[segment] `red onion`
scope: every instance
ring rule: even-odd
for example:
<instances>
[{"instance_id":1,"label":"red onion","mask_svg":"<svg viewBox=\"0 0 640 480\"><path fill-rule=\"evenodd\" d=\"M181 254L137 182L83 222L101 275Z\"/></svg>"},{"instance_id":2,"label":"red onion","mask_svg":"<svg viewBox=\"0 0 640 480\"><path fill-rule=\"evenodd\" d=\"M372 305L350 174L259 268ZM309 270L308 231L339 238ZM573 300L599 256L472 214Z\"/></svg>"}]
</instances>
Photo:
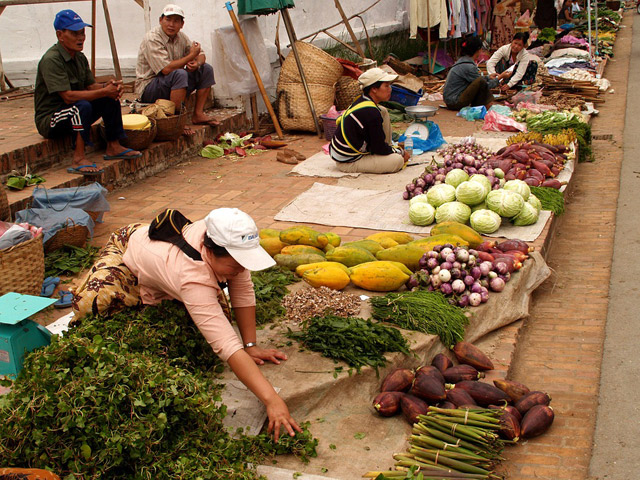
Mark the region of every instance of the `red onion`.
<instances>
[{"instance_id":1,"label":"red onion","mask_svg":"<svg viewBox=\"0 0 640 480\"><path fill-rule=\"evenodd\" d=\"M425 181L426 182L430 184L433 182L434 178L434 177L431 173L424 175L423 177Z\"/></svg>"},{"instance_id":2,"label":"red onion","mask_svg":"<svg viewBox=\"0 0 640 480\"><path fill-rule=\"evenodd\" d=\"M443 174L437 174L435 177L435 181L438 182L444 182L445 179L445 175Z\"/></svg>"},{"instance_id":3,"label":"red onion","mask_svg":"<svg viewBox=\"0 0 640 480\"><path fill-rule=\"evenodd\" d=\"M433 269L438 266L438 260L435 258L428 258L426 264L426 265L429 269Z\"/></svg>"},{"instance_id":4,"label":"red onion","mask_svg":"<svg viewBox=\"0 0 640 480\"><path fill-rule=\"evenodd\" d=\"M438 288L442 283L442 281L438 275L437 274L433 274L430 278L431 284L434 288Z\"/></svg>"},{"instance_id":5,"label":"red onion","mask_svg":"<svg viewBox=\"0 0 640 480\"><path fill-rule=\"evenodd\" d=\"M453 292L452 287L450 283L443 283L440 287L441 292L445 294L446 295L451 295Z\"/></svg>"},{"instance_id":6,"label":"red onion","mask_svg":"<svg viewBox=\"0 0 640 480\"><path fill-rule=\"evenodd\" d=\"M433 251L437 252L441 252L441 251L443 247L441 245L437 245L433 247L432 250Z\"/></svg>"},{"instance_id":7,"label":"red onion","mask_svg":"<svg viewBox=\"0 0 640 480\"><path fill-rule=\"evenodd\" d=\"M488 301L489 297L489 296L488 292L484 292L484 291L480 293L481 301L482 303L486 303Z\"/></svg>"},{"instance_id":8,"label":"red onion","mask_svg":"<svg viewBox=\"0 0 640 480\"><path fill-rule=\"evenodd\" d=\"M436 275L440 272L441 268L440 265L438 265L432 269L431 272L431 273Z\"/></svg>"},{"instance_id":9,"label":"red onion","mask_svg":"<svg viewBox=\"0 0 640 480\"><path fill-rule=\"evenodd\" d=\"M462 249L458 249L456 252L456 259L460 262L467 262L469 258L469 254L468 250Z\"/></svg>"},{"instance_id":10,"label":"red onion","mask_svg":"<svg viewBox=\"0 0 640 480\"><path fill-rule=\"evenodd\" d=\"M511 277L511 273L507 272L509 273L507 273L503 275L499 275L499 278L503 279L506 283L507 282L509 281Z\"/></svg>"},{"instance_id":11,"label":"red onion","mask_svg":"<svg viewBox=\"0 0 640 480\"><path fill-rule=\"evenodd\" d=\"M461 270L458 268L452 268L450 271L451 275L453 279L460 279L461 277Z\"/></svg>"},{"instance_id":12,"label":"red onion","mask_svg":"<svg viewBox=\"0 0 640 480\"><path fill-rule=\"evenodd\" d=\"M492 263L487 261L486 261L480 264L478 268L480 269L482 276L488 276L492 269Z\"/></svg>"},{"instance_id":13,"label":"red onion","mask_svg":"<svg viewBox=\"0 0 640 480\"><path fill-rule=\"evenodd\" d=\"M403 192L402 196L404 200L409 200L411 197L410 193L408 191L404 191L406 192Z\"/></svg>"},{"instance_id":14,"label":"red onion","mask_svg":"<svg viewBox=\"0 0 640 480\"><path fill-rule=\"evenodd\" d=\"M428 268L428 258L424 254L423 257L421 257L418 263L419 268L422 269Z\"/></svg>"},{"instance_id":15,"label":"red onion","mask_svg":"<svg viewBox=\"0 0 640 480\"><path fill-rule=\"evenodd\" d=\"M503 290L505 286L505 281L498 277L493 279L490 282L490 287L492 291L499 292L503 291Z\"/></svg>"},{"instance_id":16,"label":"red onion","mask_svg":"<svg viewBox=\"0 0 640 480\"><path fill-rule=\"evenodd\" d=\"M412 192L414 190L414 186L412 182L411 184L407 184L406 187L405 186L407 192Z\"/></svg>"},{"instance_id":17,"label":"red onion","mask_svg":"<svg viewBox=\"0 0 640 480\"><path fill-rule=\"evenodd\" d=\"M470 290L473 293L478 293L478 294L482 291L482 287L480 283L476 282L477 283L472 284Z\"/></svg>"},{"instance_id":18,"label":"red onion","mask_svg":"<svg viewBox=\"0 0 640 480\"><path fill-rule=\"evenodd\" d=\"M472 256L477 257L478 253L478 251L474 249L469 249L468 252L470 256Z\"/></svg>"},{"instance_id":19,"label":"red onion","mask_svg":"<svg viewBox=\"0 0 640 480\"><path fill-rule=\"evenodd\" d=\"M510 272L507 264L504 262L500 261L496 261L494 264L494 271L498 273L503 275Z\"/></svg>"},{"instance_id":20,"label":"red onion","mask_svg":"<svg viewBox=\"0 0 640 480\"><path fill-rule=\"evenodd\" d=\"M456 258L454 253L448 253L445 259L446 261L452 264L456 261Z\"/></svg>"},{"instance_id":21,"label":"red onion","mask_svg":"<svg viewBox=\"0 0 640 480\"><path fill-rule=\"evenodd\" d=\"M488 279L485 277L483 277L479 282L481 287L488 287L489 283Z\"/></svg>"},{"instance_id":22,"label":"red onion","mask_svg":"<svg viewBox=\"0 0 640 480\"><path fill-rule=\"evenodd\" d=\"M424 193L422 188L420 187L416 187L413 191L413 195L416 196L421 194Z\"/></svg>"},{"instance_id":23,"label":"red onion","mask_svg":"<svg viewBox=\"0 0 640 480\"><path fill-rule=\"evenodd\" d=\"M432 285L428 285L427 290L430 291L434 291L435 289Z\"/></svg>"},{"instance_id":24,"label":"red onion","mask_svg":"<svg viewBox=\"0 0 640 480\"><path fill-rule=\"evenodd\" d=\"M439 253L433 249L425 254L427 258L436 258L436 260L439 256ZM423 257L424 259L424 256Z\"/></svg>"},{"instance_id":25,"label":"red onion","mask_svg":"<svg viewBox=\"0 0 640 480\"><path fill-rule=\"evenodd\" d=\"M467 266L472 267L476 266L477 262L476 260L476 256L472 255L470 255L467 261Z\"/></svg>"},{"instance_id":26,"label":"red onion","mask_svg":"<svg viewBox=\"0 0 640 480\"><path fill-rule=\"evenodd\" d=\"M480 279L482 275L482 272L480 268L478 267L473 267L470 271L470 275L476 280Z\"/></svg>"},{"instance_id":27,"label":"red onion","mask_svg":"<svg viewBox=\"0 0 640 480\"><path fill-rule=\"evenodd\" d=\"M442 268L438 273L438 275L441 281L444 282L449 282L451 279L451 274L449 270L447 269Z\"/></svg>"},{"instance_id":28,"label":"red onion","mask_svg":"<svg viewBox=\"0 0 640 480\"><path fill-rule=\"evenodd\" d=\"M425 186L425 182L422 178L418 178L415 183L416 187L420 188L424 188Z\"/></svg>"},{"instance_id":29,"label":"red onion","mask_svg":"<svg viewBox=\"0 0 640 480\"><path fill-rule=\"evenodd\" d=\"M455 169L461 169L465 166L463 164L458 162L459 163L455 163L451 166Z\"/></svg>"},{"instance_id":30,"label":"red onion","mask_svg":"<svg viewBox=\"0 0 640 480\"><path fill-rule=\"evenodd\" d=\"M447 261L444 262L440 264L440 266L442 269L451 270L453 267L452 263Z\"/></svg>"},{"instance_id":31,"label":"red onion","mask_svg":"<svg viewBox=\"0 0 640 480\"><path fill-rule=\"evenodd\" d=\"M452 268L456 268L460 269L462 266L462 264L458 261L454 261L452 264Z\"/></svg>"},{"instance_id":32,"label":"red onion","mask_svg":"<svg viewBox=\"0 0 640 480\"><path fill-rule=\"evenodd\" d=\"M472 286L475 282L475 280L473 276L468 275L466 276L465 276L463 280L466 285L468 286Z\"/></svg>"},{"instance_id":33,"label":"red onion","mask_svg":"<svg viewBox=\"0 0 640 480\"><path fill-rule=\"evenodd\" d=\"M406 283L406 288L410 290L414 288L419 288L420 284L419 280L416 274L413 274Z\"/></svg>"},{"instance_id":34,"label":"red onion","mask_svg":"<svg viewBox=\"0 0 640 480\"><path fill-rule=\"evenodd\" d=\"M468 298L469 300L469 305L474 307L480 305L482 301L481 296L479 293L471 293Z\"/></svg>"},{"instance_id":35,"label":"red onion","mask_svg":"<svg viewBox=\"0 0 640 480\"><path fill-rule=\"evenodd\" d=\"M468 306L469 304L469 296L467 295L463 295L459 300L457 305L463 308Z\"/></svg>"},{"instance_id":36,"label":"red onion","mask_svg":"<svg viewBox=\"0 0 640 480\"><path fill-rule=\"evenodd\" d=\"M451 285L453 292L460 294L461 293L466 289L466 287L463 281L458 279L452 282Z\"/></svg>"}]
</instances>

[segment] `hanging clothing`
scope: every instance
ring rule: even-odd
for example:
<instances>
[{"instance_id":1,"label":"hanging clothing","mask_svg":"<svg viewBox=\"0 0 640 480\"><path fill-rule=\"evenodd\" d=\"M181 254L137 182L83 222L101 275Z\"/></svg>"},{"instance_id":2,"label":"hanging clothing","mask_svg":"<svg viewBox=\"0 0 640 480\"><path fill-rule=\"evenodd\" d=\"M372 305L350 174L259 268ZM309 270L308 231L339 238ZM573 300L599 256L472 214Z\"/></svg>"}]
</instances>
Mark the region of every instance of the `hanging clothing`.
<instances>
[{"instance_id":1,"label":"hanging clothing","mask_svg":"<svg viewBox=\"0 0 640 480\"><path fill-rule=\"evenodd\" d=\"M538 0L537 4L536 13L534 17L534 23L539 29L548 28L557 28L557 12L554 0Z\"/></svg>"},{"instance_id":2,"label":"hanging clothing","mask_svg":"<svg viewBox=\"0 0 640 480\"><path fill-rule=\"evenodd\" d=\"M410 38L416 37L418 27L425 28L433 27L439 24L439 37L443 39L447 38L449 27L447 7L447 0L410 0ZM427 23L427 16L430 18Z\"/></svg>"},{"instance_id":3,"label":"hanging clothing","mask_svg":"<svg viewBox=\"0 0 640 480\"><path fill-rule=\"evenodd\" d=\"M496 50L502 46L511 42L515 31L515 23L520 14L520 12L516 10L516 6L509 6L504 9L504 15L497 14L498 8L494 9L491 48L492 50Z\"/></svg>"}]
</instances>

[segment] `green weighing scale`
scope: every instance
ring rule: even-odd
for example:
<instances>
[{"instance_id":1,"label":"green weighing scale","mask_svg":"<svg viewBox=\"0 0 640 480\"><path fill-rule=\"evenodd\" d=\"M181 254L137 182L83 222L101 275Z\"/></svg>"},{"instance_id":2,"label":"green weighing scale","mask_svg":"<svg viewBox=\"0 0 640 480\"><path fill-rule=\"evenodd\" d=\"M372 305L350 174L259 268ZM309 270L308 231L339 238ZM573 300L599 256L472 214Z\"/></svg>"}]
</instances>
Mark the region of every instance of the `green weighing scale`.
<instances>
[{"instance_id":1,"label":"green weighing scale","mask_svg":"<svg viewBox=\"0 0 640 480\"><path fill-rule=\"evenodd\" d=\"M49 330L28 318L32 315L55 303L55 299L26 295L10 292L0 297L0 375L16 377L22 368L25 354L39 347L49 345L51 336Z\"/></svg>"}]
</instances>

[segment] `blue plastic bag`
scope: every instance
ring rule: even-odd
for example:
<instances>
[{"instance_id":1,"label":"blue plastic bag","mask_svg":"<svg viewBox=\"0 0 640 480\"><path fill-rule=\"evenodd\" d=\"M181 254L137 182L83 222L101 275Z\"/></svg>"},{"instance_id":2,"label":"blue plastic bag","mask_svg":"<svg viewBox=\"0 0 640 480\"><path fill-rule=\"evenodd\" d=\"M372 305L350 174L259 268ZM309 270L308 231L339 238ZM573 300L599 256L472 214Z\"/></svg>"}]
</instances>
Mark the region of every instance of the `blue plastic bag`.
<instances>
[{"instance_id":1,"label":"blue plastic bag","mask_svg":"<svg viewBox=\"0 0 640 480\"><path fill-rule=\"evenodd\" d=\"M431 121L427 121L426 124L429 131L428 139L423 139L414 135L412 136L413 142L413 149L415 154L418 154L418 151L424 152L436 150L441 146L446 143L438 125ZM399 137L398 142L404 142L406 137L404 134Z\"/></svg>"},{"instance_id":2,"label":"blue plastic bag","mask_svg":"<svg viewBox=\"0 0 640 480\"><path fill-rule=\"evenodd\" d=\"M484 118L487 112L486 106L482 105L484 106L464 107L458 112L457 116L460 116L464 118L468 121L473 121L481 119L485 119Z\"/></svg>"},{"instance_id":3,"label":"blue plastic bag","mask_svg":"<svg viewBox=\"0 0 640 480\"><path fill-rule=\"evenodd\" d=\"M499 114L511 117L513 114L512 109L504 105L492 105L489 110L489 111L493 111Z\"/></svg>"}]
</instances>

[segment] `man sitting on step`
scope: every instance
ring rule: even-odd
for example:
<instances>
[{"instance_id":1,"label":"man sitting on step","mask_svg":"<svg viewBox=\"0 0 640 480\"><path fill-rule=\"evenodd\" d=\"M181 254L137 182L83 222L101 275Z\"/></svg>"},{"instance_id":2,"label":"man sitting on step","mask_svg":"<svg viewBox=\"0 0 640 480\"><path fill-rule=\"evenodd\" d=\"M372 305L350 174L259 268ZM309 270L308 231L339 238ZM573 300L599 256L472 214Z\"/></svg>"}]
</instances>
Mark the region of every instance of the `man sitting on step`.
<instances>
[{"instance_id":1,"label":"man sitting on step","mask_svg":"<svg viewBox=\"0 0 640 480\"><path fill-rule=\"evenodd\" d=\"M75 144L72 165L67 172L89 176L102 174L102 169L94 163L89 163L85 156L85 145L92 145L90 138L91 125L102 116L104 122L107 144L105 159L136 158L142 156L140 152L123 147L119 141L125 137L119 100L122 90L122 82L113 80L103 83L96 83L86 58L82 52L85 39L85 27L93 27L85 22L72 10L62 10L55 16L54 25L58 42L49 49L40 60L37 71L34 99L35 107L35 123L40 134L46 138L57 138L74 133Z\"/></svg>"},{"instance_id":2,"label":"man sitting on step","mask_svg":"<svg viewBox=\"0 0 640 480\"><path fill-rule=\"evenodd\" d=\"M182 32L185 14L182 8L176 5L169 4L164 7L158 26L148 32L140 45L136 69L136 82L135 91L142 103L153 103L159 99L170 99L178 109L195 89L196 97L192 123L215 126L220 124L217 120L204 113L205 102L215 81L212 66L205 62L206 58L198 42L191 42L187 35ZM193 133L190 128L185 127L185 134Z\"/></svg>"}]
</instances>

